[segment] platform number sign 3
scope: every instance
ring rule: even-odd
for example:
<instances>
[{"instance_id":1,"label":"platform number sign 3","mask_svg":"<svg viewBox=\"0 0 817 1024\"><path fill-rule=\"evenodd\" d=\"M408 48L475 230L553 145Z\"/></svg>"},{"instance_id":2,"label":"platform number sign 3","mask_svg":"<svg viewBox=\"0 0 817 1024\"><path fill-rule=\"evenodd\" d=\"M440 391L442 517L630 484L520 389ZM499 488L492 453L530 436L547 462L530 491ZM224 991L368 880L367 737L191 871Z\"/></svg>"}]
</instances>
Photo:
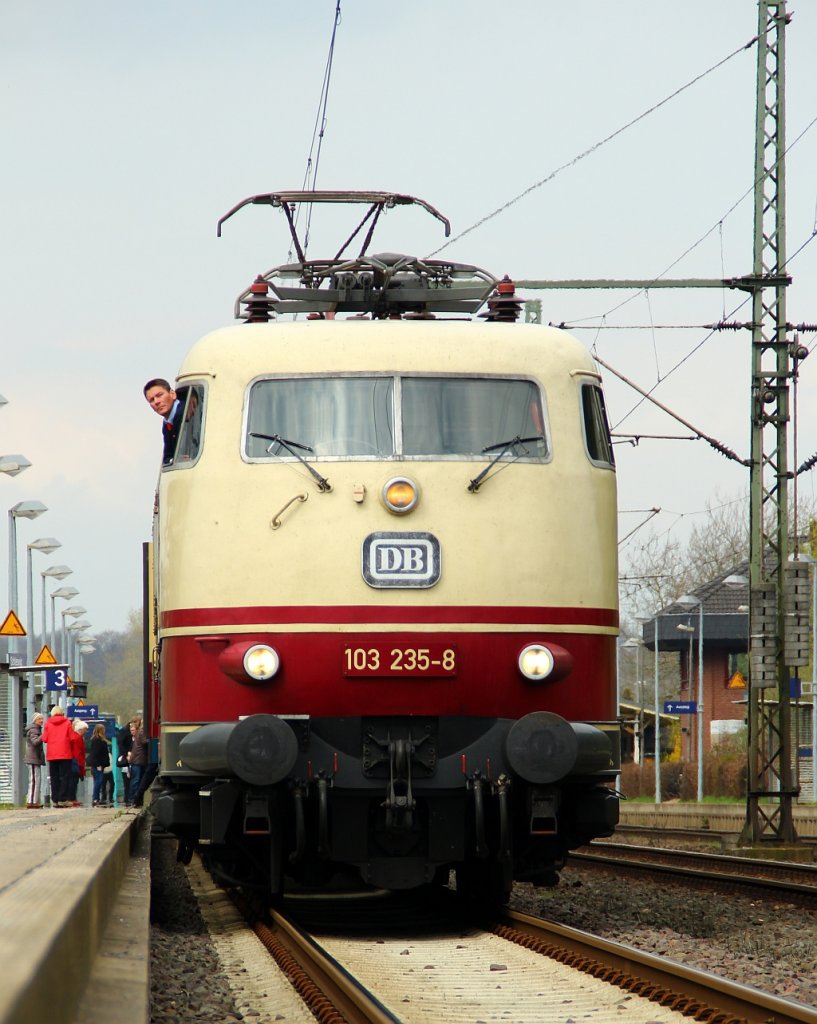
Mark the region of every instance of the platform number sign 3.
<instances>
[{"instance_id":1,"label":"platform number sign 3","mask_svg":"<svg viewBox=\"0 0 817 1024\"><path fill-rule=\"evenodd\" d=\"M60 691L65 692L68 688L68 674L66 669L60 668L55 669L46 669L46 691Z\"/></svg>"}]
</instances>

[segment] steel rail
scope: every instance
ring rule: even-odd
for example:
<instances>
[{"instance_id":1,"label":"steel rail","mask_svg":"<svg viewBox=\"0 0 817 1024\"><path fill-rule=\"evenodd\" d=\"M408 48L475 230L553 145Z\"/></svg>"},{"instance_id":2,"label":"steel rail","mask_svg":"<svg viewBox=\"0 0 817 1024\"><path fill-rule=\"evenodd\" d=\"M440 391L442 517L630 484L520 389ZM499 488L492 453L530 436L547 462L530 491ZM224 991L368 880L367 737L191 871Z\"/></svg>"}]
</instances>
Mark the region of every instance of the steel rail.
<instances>
[{"instance_id":1,"label":"steel rail","mask_svg":"<svg viewBox=\"0 0 817 1024\"><path fill-rule=\"evenodd\" d=\"M771 1024L817 1024L817 1011L803 1004L790 1002L747 986L575 929L515 911L507 911L504 923L497 925L495 934L533 949L539 946L546 955L557 956L569 965L573 962L580 969L668 1007L681 1010L692 1018L720 1024Z\"/></svg>"},{"instance_id":2,"label":"steel rail","mask_svg":"<svg viewBox=\"0 0 817 1024\"><path fill-rule=\"evenodd\" d=\"M272 910L270 926L256 921L252 928L321 1024L400 1024L400 1018L395 1016L307 933L282 912Z\"/></svg>"},{"instance_id":3,"label":"steel rail","mask_svg":"<svg viewBox=\"0 0 817 1024\"><path fill-rule=\"evenodd\" d=\"M642 857L605 853L586 853L576 851L570 855L572 862L626 870L665 876L673 876L690 881L714 883L721 887L728 886L737 888L772 891L779 897L786 897L799 904L804 902L817 903L817 881L805 883L766 877L760 874L760 870L797 873L797 866L781 865L766 861L738 863L743 858L729 858L697 854L703 859L700 863L709 862L711 868L692 867L677 863L658 863L662 857L666 860L694 859L691 853L680 851L650 851ZM758 871L744 870L740 872L736 868L756 868ZM718 866L719 859L724 862Z\"/></svg>"}]
</instances>

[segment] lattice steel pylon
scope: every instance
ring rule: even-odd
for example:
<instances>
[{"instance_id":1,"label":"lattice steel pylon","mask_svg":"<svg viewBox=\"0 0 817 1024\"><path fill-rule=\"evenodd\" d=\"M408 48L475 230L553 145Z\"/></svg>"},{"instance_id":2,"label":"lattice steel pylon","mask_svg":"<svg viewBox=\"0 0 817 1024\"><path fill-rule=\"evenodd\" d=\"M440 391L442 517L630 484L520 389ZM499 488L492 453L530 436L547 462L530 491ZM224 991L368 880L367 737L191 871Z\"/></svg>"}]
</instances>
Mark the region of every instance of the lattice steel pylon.
<instances>
[{"instance_id":1,"label":"lattice steel pylon","mask_svg":"<svg viewBox=\"0 0 817 1024\"><path fill-rule=\"evenodd\" d=\"M789 666L802 663L802 652L797 643L802 622L797 563L789 563L788 482L789 393L794 369L792 350L786 336L786 288L791 281L786 272L785 210L785 32L789 17L785 0L760 0L759 7L755 160L754 253L752 277L744 282L753 299L750 501L750 562L751 566L748 790L743 842L796 842L792 806L797 791L793 779Z\"/></svg>"}]
</instances>

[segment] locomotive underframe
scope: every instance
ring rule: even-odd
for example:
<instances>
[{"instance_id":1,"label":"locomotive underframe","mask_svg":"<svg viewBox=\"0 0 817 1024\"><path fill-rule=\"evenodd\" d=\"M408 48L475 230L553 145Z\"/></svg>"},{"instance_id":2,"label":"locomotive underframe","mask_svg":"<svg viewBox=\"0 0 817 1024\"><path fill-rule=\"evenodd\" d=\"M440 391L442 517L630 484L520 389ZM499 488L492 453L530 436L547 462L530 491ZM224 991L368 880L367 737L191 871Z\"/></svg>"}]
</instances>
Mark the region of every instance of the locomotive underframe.
<instances>
[{"instance_id":1,"label":"locomotive underframe","mask_svg":"<svg viewBox=\"0 0 817 1024\"><path fill-rule=\"evenodd\" d=\"M286 722L298 741L293 765L280 780L263 786L239 777L227 766L208 774L187 768L180 740L198 733L201 748L210 727L169 730L163 738L163 766L155 807L160 824L179 837L183 860L197 845L211 870L228 880L281 893L285 875L305 885L324 884L339 871L354 869L366 884L400 890L447 879L449 870L457 871L458 888L471 889L482 898L507 896L513 878L552 886L569 850L612 832L618 819L618 797L610 787L619 764L617 722L573 727L604 734L609 744L604 768L563 773L557 750L552 768L532 781L519 774L520 760L509 755L508 737L516 722L506 719L392 718L292 719ZM537 773L525 760L521 768L529 775ZM196 738L188 746L194 761ZM212 741L206 755L213 757Z\"/></svg>"}]
</instances>

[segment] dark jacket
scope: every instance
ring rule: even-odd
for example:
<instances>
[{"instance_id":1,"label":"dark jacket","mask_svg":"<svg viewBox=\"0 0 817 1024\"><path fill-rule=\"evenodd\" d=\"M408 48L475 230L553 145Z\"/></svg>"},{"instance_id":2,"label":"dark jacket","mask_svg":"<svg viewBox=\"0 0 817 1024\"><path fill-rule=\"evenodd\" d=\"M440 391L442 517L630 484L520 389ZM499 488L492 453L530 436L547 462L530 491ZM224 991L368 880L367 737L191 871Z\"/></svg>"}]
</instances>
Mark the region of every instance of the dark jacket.
<instances>
[{"instance_id":1,"label":"dark jacket","mask_svg":"<svg viewBox=\"0 0 817 1024\"><path fill-rule=\"evenodd\" d=\"M39 724L33 723L26 728L26 749L24 759L25 764L38 765L45 765L45 755L42 736L43 727Z\"/></svg>"},{"instance_id":2,"label":"dark jacket","mask_svg":"<svg viewBox=\"0 0 817 1024\"><path fill-rule=\"evenodd\" d=\"M86 760L87 767L104 769L110 765L110 752L108 742L104 739L97 736L93 736L90 741L89 750Z\"/></svg>"},{"instance_id":3,"label":"dark jacket","mask_svg":"<svg viewBox=\"0 0 817 1024\"><path fill-rule=\"evenodd\" d=\"M174 456L183 414L183 402L177 398L171 413L169 421L163 419L162 423L163 445L163 464L166 465L172 462Z\"/></svg>"},{"instance_id":4,"label":"dark jacket","mask_svg":"<svg viewBox=\"0 0 817 1024\"><path fill-rule=\"evenodd\" d=\"M117 763L120 768L127 767L127 755L130 751L132 746L132 737L130 731L129 724L126 724L118 729L116 734L117 744Z\"/></svg>"}]
</instances>

